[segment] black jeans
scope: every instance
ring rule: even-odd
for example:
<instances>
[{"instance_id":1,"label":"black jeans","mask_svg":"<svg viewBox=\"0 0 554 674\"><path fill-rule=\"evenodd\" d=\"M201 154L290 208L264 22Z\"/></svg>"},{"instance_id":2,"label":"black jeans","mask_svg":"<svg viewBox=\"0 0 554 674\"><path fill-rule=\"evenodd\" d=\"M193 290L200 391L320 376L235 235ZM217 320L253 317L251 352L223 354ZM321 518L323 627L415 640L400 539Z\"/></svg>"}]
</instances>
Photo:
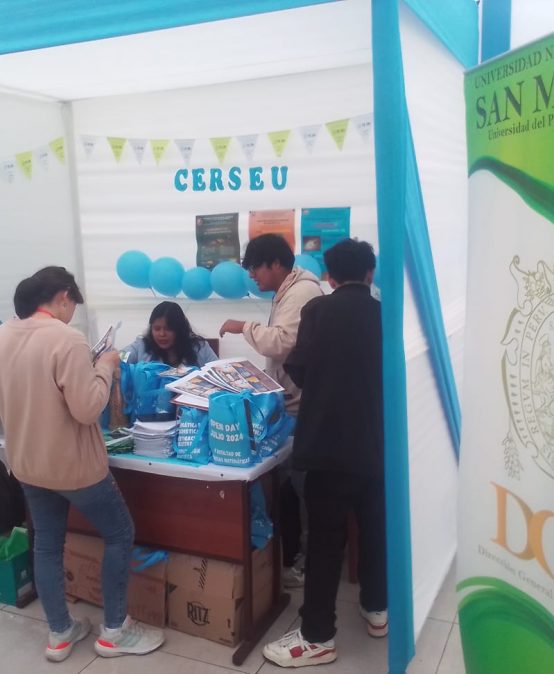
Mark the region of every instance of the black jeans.
<instances>
[{"instance_id":1,"label":"black jeans","mask_svg":"<svg viewBox=\"0 0 554 674\"><path fill-rule=\"evenodd\" d=\"M336 618L335 607L347 534L348 515L353 509L359 529L359 560L360 604L368 611L384 610L387 606L386 579L385 519L384 482L361 475L326 471L309 471L306 476L305 489L305 498L308 515L308 539L305 578L304 603L299 612L302 618L301 633L307 641L319 643L332 639L336 633L335 622Z\"/></svg>"}]
</instances>

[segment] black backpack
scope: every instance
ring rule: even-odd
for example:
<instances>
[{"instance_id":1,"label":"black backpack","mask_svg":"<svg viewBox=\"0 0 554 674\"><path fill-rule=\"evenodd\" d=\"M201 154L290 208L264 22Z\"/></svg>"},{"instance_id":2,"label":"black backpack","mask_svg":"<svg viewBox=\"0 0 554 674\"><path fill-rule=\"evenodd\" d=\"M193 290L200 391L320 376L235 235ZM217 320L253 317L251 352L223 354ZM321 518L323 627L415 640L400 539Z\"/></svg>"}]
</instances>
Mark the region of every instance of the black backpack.
<instances>
[{"instance_id":1,"label":"black backpack","mask_svg":"<svg viewBox=\"0 0 554 674\"><path fill-rule=\"evenodd\" d=\"M19 526L25 521L25 505L23 493L21 486L17 480L12 474L8 472L4 463L0 459L0 534L9 533L14 526Z\"/></svg>"}]
</instances>

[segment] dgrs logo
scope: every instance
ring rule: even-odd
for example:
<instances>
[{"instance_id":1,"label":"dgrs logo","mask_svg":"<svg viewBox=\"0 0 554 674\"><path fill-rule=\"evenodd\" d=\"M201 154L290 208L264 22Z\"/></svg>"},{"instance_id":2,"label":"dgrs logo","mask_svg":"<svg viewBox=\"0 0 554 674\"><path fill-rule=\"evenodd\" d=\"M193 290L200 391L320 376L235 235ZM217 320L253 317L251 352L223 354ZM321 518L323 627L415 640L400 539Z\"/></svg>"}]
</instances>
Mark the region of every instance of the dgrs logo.
<instances>
[{"instance_id":1,"label":"dgrs logo","mask_svg":"<svg viewBox=\"0 0 554 674\"><path fill-rule=\"evenodd\" d=\"M496 490L497 504L497 524L496 537L491 541L499 545L512 555L521 560L529 561L534 559L549 577L554 579L554 543L547 544L545 531L547 522L554 519L554 511L545 509L534 512L522 498L513 492L497 484L491 483ZM550 528L550 535L554 540L554 527ZM516 526L511 518L520 520ZM523 521L524 527L520 526Z\"/></svg>"}]
</instances>

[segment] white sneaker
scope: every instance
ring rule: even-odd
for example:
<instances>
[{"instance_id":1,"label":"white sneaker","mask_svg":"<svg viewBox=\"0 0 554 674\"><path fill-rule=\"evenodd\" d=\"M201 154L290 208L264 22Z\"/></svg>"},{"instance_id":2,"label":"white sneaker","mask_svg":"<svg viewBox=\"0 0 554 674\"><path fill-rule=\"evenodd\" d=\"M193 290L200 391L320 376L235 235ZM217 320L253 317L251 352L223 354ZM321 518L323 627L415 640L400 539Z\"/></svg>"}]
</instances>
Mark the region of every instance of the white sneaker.
<instances>
[{"instance_id":1,"label":"white sneaker","mask_svg":"<svg viewBox=\"0 0 554 674\"><path fill-rule=\"evenodd\" d=\"M288 589L299 588L304 586L305 579L304 572L292 566L293 567L282 567L282 579L284 587Z\"/></svg>"},{"instance_id":2,"label":"white sneaker","mask_svg":"<svg viewBox=\"0 0 554 674\"><path fill-rule=\"evenodd\" d=\"M114 629L106 628L102 625L100 635L94 645L95 650L97 654L103 657L115 657L128 654L144 655L153 651L161 646L164 641L164 634L162 630L147 626L134 620L127 616L122 626Z\"/></svg>"},{"instance_id":3,"label":"white sneaker","mask_svg":"<svg viewBox=\"0 0 554 674\"><path fill-rule=\"evenodd\" d=\"M378 638L385 637L388 633L388 611L385 609L381 611L366 611L360 604L360 613L367 622L367 629L370 636Z\"/></svg>"},{"instance_id":4,"label":"white sneaker","mask_svg":"<svg viewBox=\"0 0 554 674\"><path fill-rule=\"evenodd\" d=\"M51 661L60 662L66 659L70 655L74 645L88 635L91 629L91 623L87 617L78 620L74 619L70 628L63 632L49 632L48 643L45 653L46 658Z\"/></svg>"},{"instance_id":5,"label":"white sneaker","mask_svg":"<svg viewBox=\"0 0 554 674\"><path fill-rule=\"evenodd\" d=\"M263 650L264 657L274 663L282 667L297 667L310 666L329 663L337 659L337 654L334 639L321 643L309 643L302 636L300 628L284 635L281 639L266 645Z\"/></svg>"}]
</instances>

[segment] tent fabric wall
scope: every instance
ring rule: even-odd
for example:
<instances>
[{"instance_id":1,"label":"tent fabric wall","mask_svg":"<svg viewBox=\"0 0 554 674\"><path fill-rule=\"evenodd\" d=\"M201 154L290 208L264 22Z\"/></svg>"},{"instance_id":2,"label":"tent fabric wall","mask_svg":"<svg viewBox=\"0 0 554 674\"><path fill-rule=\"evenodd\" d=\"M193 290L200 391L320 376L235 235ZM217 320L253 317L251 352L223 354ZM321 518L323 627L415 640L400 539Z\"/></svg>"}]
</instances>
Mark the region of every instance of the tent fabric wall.
<instances>
[{"instance_id":1,"label":"tent fabric wall","mask_svg":"<svg viewBox=\"0 0 554 674\"><path fill-rule=\"evenodd\" d=\"M400 5L400 21L406 98L411 124L446 335L459 391L464 332L467 246L467 181L463 87L463 67L413 14ZM427 343L421 325L411 287L406 279L404 333L407 367L408 428L409 435L414 611L414 627L417 636L452 562L456 547L456 516L457 470L452 444L430 362Z\"/></svg>"},{"instance_id":2,"label":"tent fabric wall","mask_svg":"<svg viewBox=\"0 0 554 674\"><path fill-rule=\"evenodd\" d=\"M36 153L55 139L67 135L61 103L0 93L1 124L0 129L0 213L1 232L0 255L0 320L4 321L13 315L13 295L17 282L41 267L51 264L68 266L82 282L82 271L80 263L79 241L76 235L70 174L67 156L64 165L50 152L45 164L38 162ZM17 154L29 151L35 153L31 178L26 177L17 165L11 181L5 163ZM78 311L75 323L86 329L84 312Z\"/></svg>"}]
</instances>

